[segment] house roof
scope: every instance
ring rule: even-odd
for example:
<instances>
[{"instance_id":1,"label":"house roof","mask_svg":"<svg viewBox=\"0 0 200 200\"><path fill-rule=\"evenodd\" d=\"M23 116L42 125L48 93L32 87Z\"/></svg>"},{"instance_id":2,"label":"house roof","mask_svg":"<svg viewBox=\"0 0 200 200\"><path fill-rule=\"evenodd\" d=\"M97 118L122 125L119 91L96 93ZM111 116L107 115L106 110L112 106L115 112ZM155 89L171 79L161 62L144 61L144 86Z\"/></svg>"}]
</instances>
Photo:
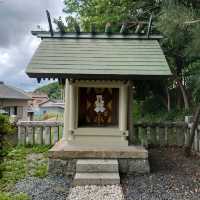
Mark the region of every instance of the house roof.
<instances>
[{"instance_id":1,"label":"house roof","mask_svg":"<svg viewBox=\"0 0 200 200\"><path fill-rule=\"evenodd\" d=\"M12 86L5 85L3 82L0 82L0 99L7 99L22 100L29 100L31 99L24 91L19 89Z\"/></svg>"},{"instance_id":2,"label":"house roof","mask_svg":"<svg viewBox=\"0 0 200 200\"><path fill-rule=\"evenodd\" d=\"M49 100L45 102L44 102L39 105L41 108L64 108L64 102L62 101L53 100Z\"/></svg>"},{"instance_id":3,"label":"house roof","mask_svg":"<svg viewBox=\"0 0 200 200\"><path fill-rule=\"evenodd\" d=\"M63 36L56 34L52 37L46 33L41 33L36 35L42 38L42 41L35 53L26 71L30 77L47 78L53 77L64 78L83 78L100 77L104 78L113 76L114 77L120 77L127 78L146 76L170 76L171 72L168 65L165 57L157 39L160 38L151 36L148 40L145 36L138 37L140 36L130 35L124 36L120 34L114 34L110 36L103 34L94 36L86 34L66 34Z\"/></svg>"}]
</instances>

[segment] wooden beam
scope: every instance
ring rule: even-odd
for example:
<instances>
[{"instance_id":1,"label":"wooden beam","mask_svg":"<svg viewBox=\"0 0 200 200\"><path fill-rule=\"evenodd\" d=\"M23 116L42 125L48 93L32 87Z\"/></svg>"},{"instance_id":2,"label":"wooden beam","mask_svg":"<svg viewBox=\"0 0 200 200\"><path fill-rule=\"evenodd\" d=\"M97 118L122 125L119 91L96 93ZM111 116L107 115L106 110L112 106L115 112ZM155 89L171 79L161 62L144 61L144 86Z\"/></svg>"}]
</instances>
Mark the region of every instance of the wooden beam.
<instances>
[{"instance_id":1,"label":"wooden beam","mask_svg":"<svg viewBox=\"0 0 200 200\"><path fill-rule=\"evenodd\" d=\"M54 21L57 25L60 31L60 32L62 35L65 34L65 27L63 22L62 21L62 20L60 16L58 20L53 19L55 20Z\"/></svg>"},{"instance_id":2,"label":"wooden beam","mask_svg":"<svg viewBox=\"0 0 200 200\"><path fill-rule=\"evenodd\" d=\"M51 19L50 14L48 10L46 10L46 13L48 21L49 27L49 31L52 37L53 37L54 33L53 31Z\"/></svg>"},{"instance_id":3,"label":"wooden beam","mask_svg":"<svg viewBox=\"0 0 200 200\"><path fill-rule=\"evenodd\" d=\"M106 23L105 29L105 33L110 34L112 33L111 27L111 23L107 22L109 23Z\"/></svg>"},{"instance_id":4,"label":"wooden beam","mask_svg":"<svg viewBox=\"0 0 200 200\"><path fill-rule=\"evenodd\" d=\"M147 38L149 38L151 30L152 23L152 19L153 15L151 13L148 26L147 34Z\"/></svg>"},{"instance_id":5,"label":"wooden beam","mask_svg":"<svg viewBox=\"0 0 200 200\"><path fill-rule=\"evenodd\" d=\"M123 23L121 27L120 32L122 34L126 34L127 32L127 23Z\"/></svg>"},{"instance_id":6,"label":"wooden beam","mask_svg":"<svg viewBox=\"0 0 200 200\"><path fill-rule=\"evenodd\" d=\"M141 28L141 24L139 22L138 25L136 27L135 34L138 34Z\"/></svg>"},{"instance_id":7,"label":"wooden beam","mask_svg":"<svg viewBox=\"0 0 200 200\"><path fill-rule=\"evenodd\" d=\"M76 34L80 34L80 27L76 22L74 26L76 33Z\"/></svg>"},{"instance_id":8,"label":"wooden beam","mask_svg":"<svg viewBox=\"0 0 200 200\"><path fill-rule=\"evenodd\" d=\"M112 38L115 39L147 39L146 35L142 35L130 34L123 35L119 33L112 33ZM110 36L104 33L99 33L95 35L95 37L94 38L92 34L91 36L91 32L87 32L89 33L83 33L79 35L79 38L82 39L93 39L91 38L100 39L110 39ZM54 32L54 38L71 39L77 39L77 34L75 33L66 32L61 36L59 32ZM51 38L51 35L46 31L40 31L36 30L38 31L31 31L32 35L36 36L40 38ZM153 34L148 37L151 39L161 39L164 37L158 34Z\"/></svg>"},{"instance_id":9,"label":"wooden beam","mask_svg":"<svg viewBox=\"0 0 200 200\"><path fill-rule=\"evenodd\" d=\"M94 36L96 33L96 28L95 24L91 24L91 32Z\"/></svg>"}]
</instances>

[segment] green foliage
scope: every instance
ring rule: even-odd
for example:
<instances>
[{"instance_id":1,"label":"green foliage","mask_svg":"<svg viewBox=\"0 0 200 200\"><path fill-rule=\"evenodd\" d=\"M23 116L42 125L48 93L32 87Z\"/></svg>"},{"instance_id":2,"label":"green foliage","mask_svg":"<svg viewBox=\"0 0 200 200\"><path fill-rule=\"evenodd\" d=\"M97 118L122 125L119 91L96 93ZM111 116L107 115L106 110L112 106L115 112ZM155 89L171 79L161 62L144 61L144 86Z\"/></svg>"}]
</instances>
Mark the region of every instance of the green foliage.
<instances>
[{"instance_id":1,"label":"green foliage","mask_svg":"<svg viewBox=\"0 0 200 200\"><path fill-rule=\"evenodd\" d=\"M67 28L73 32L75 23L79 23L84 31L90 31L92 23L96 27L96 31L100 32L104 32L105 26L108 22L112 25L112 32L119 32L122 22L128 23L133 21L144 20L149 19L149 14L150 16L151 11L157 12L157 8L160 3L159 1L151 0L120 0L116 1L110 0L100 0L102 1L94 0L65 0L65 7L64 11L67 15L66 20L67 24ZM133 23L129 28L128 32L134 32Z\"/></svg>"},{"instance_id":2,"label":"green foliage","mask_svg":"<svg viewBox=\"0 0 200 200\"><path fill-rule=\"evenodd\" d=\"M31 148L31 152L34 153L47 153L48 151L51 147L51 145L45 145L47 146L41 145L36 145L32 147Z\"/></svg>"},{"instance_id":3,"label":"green foliage","mask_svg":"<svg viewBox=\"0 0 200 200\"><path fill-rule=\"evenodd\" d=\"M0 115L0 134L3 135L8 134L12 134L15 130L10 123L9 120L8 116L2 115Z\"/></svg>"},{"instance_id":4,"label":"green foliage","mask_svg":"<svg viewBox=\"0 0 200 200\"><path fill-rule=\"evenodd\" d=\"M187 115L191 115L191 113L187 111L175 109L172 110L168 112L165 110L158 111L153 113L147 113L146 111L146 114L142 116L142 115L135 116L132 118L134 118L136 122L159 122L170 121L174 122L179 121L183 121L185 116Z\"/></svg>"},{"instance_id":5,"label":"green foliage","mask_svg":"<svg viewBox=\"0 0 200 200\"><path fill-rule=\"evenodd\" d=\"M50 99L61 99L61 90L62 86L59 85L58 82L53 82L55 83L51 83L47 85L41 87L35 90L35 92L39 92L47 94Z\"/></svg>"},{"instance_id":6,"label":"green foliage","mask_svg":"<svg viewBox=\"0 0 200 200\"><path fill-rule=\"evenodd\" d=\"M161 110L165 110L165 108L161 99L159 95L158 97L157 95L155 96L151 96L146 98L142 105L142 115L145 115L146 113L150 113L154 114L160 111Z\"/></svg>"},{"instance_id":7,"label":"green foliage","mask_svg":"<svg viewBox=\"0 0 200 200\"><path fill-rule=\"evenodd\" d=\"M10 124L9 119L7 116L1 115L0 116L0 165L2 161L4 156L6 155L7 149L6 150L7 146L6 141L5 142L5 137L6 135L14 133L17 130ZM0 180L2 176L2 169L0 166Z\"/></svg>"},{"instance_id":8,"label":"green foliage","mask_svg":"<svg viewBox=\"0 0 200 200\"><path fill-rule=\"evenodd\" d=\"M30 198L27 194L23 193L15 194L15 195L8 193L4 192L0 192L0 200L30 200Z\"/></svg>"},{"instance_id":9,"label":"green foliage","mask_svg":"<svg viewBox=\"0 0 200 200\"><path fill-rule=\"evenodd\" d=\"M159 17L158 17L156 26L158 30L159 30L164 34L165 38L162 44L168 57L169 62L171 67L175 73L179 75L183 69L188 67L192 56L199 54L200 47L198 45L200 42L198 35L200 31L198 23L193 25L186 23L192 21L198 17L198 11L190 7L187 7L183 4L179 3L173 2L175 3L169 3L164 5L161 10Z\"/></svg>"},{"instance_id":10,"label":"green foliage","mask_svg":"<svg viewBox=\"0 0 200 200\"><path fill-rule=\"evenodd\" d=\"M157 99L155 98L160 98L155 96L153 98L153 96L148 98L147 98L143 101L136 101L136 99L133 103L133 116L134 122L154 122L173 121L183 121L185 116L187 115L191 115L192 113L188 111L182 110L175 108L174 107L171 111L167 111L163 104L161 99Z\"/></svg>"},{"instance_id":11,"label":"green foliage","mask_svg":"<svg viewBox=\"0 0 200 200\"><path fill-rule=\"evenodd\" d=\"M18 180L23 179L27 174L28 176L29 172L28 164L30 164L34 165L34 175L35 173L39 176L44 176L46 172L45 169L48 167L45 168L44 163L41 163L41 165L36 165L39 163L34 163L34 161L29 161L33 163L28 163L27 161L27 157L29 154L36 153L36 154L41 153L46 157L47 157L47 151L49 150L50 146L43 146L37 145L39 146L27 147L20 146L13 148L11 148L8 152L6 156L0 166L2 170L2 177L0 180L0 191L8 191Z\"/></svg>"},{"instance_id":12,"label":"green foliage","mask_svg":"<svg viewBox=\"0 0 200 200\"><path fill-rule=\"evenodd\" d=\"M38 165L35 171L34 172L34 176L42 178L46 176L48 171L48 167L46 163L41 163L43 164Z\"/></svg>"}]
</instances>

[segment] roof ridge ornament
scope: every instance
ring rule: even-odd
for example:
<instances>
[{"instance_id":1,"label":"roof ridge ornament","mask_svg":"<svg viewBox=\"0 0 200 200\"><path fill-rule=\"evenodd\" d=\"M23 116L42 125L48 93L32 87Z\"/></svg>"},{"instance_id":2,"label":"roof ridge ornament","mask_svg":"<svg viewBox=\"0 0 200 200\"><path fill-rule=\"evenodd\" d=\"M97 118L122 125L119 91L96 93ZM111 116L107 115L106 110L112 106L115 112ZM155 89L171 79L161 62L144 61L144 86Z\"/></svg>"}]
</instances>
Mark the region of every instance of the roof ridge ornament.
<instances>
[{"instance_id":1,"label":"roof ridge ornament","mask_svg":"<svg viewBox=\"0 0 200 200\"><path fill-rule=\"evenodd\" d=\"M108 35L112 33L111 23L109 22L107 22L105 26L105 33L109 34Z\"/></svg>"},{"instance_id":2,"label":"roof ridge ornament","mask_svg":"<svg viewBox=\"0 0 200 200\"><path fill-rule=\"evenodd\" d=\"M46 10L46 13L48 21L49 27L49 31L52 37L54 36L54 32L53 31L51 19L50 14L48 10Z\"/></svg>"}]
</instances>

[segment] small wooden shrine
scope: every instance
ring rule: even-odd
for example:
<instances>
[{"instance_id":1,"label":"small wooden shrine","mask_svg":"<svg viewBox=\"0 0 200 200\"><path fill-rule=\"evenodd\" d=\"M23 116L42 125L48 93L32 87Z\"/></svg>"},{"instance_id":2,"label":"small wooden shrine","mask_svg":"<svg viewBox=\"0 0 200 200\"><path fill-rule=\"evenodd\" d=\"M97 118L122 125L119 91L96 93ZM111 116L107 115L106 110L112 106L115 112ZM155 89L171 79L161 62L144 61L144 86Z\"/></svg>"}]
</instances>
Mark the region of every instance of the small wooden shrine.
<instances>
[{"instance_id":1,"label":"small wooden shrine","mask_svg":"<svg viewBox=\"0 0 200 200\"><path fill-rule=\"evenodd\" d=\"M83 33L78 30L74 33L65 33L53 32L51 25L49 31L33 31L32 34L42 39L41 42L25 72L30 76L28 77L37 78L39 82L42 79L58 79L60 83L64 85L65 89L65 103L63 139L54 146L50 152L50 158L55 159L72 159L71 162L79 158L116 158L120 161L120 170L127 172L141 171L145 172L149 171L148 162L148 153L143 147L129 146L129 144L134 144L134 140L132 110L134 80L146 80L161 79L169 77L171 73L162 50L159 44L158 40L162 37L158 35L141 35L116 33L95 33L94 31L90 33ZM136 159L140 164L130 168L128 163L132 160Z\"/></svg>"},{"instance_id":2,"label":"small wooden shrine","mask_svg":"<svg viewBox=\"0 0 200 200\"><path fill-rule=\"evenodd\" d=\"M42 41L31 61L27 69L27 74L31 77L39 79L44 78L58 78L65 86L65 102L64 125L64 137L69 144L86 145L104 145L127 146L128 142L127 138L131 139L132 129L132 118L127 116L132 114L132 90L135 79L151 79L168 77L171 73L161 48L157 40L161 36L150 36L150 37L131 35L114 34L110 35L104 34L79 33L81 34L71 33L67 33L63 35L56 33L52 36L47 32L34 32Z\"/></svg>"}]
</instances>

